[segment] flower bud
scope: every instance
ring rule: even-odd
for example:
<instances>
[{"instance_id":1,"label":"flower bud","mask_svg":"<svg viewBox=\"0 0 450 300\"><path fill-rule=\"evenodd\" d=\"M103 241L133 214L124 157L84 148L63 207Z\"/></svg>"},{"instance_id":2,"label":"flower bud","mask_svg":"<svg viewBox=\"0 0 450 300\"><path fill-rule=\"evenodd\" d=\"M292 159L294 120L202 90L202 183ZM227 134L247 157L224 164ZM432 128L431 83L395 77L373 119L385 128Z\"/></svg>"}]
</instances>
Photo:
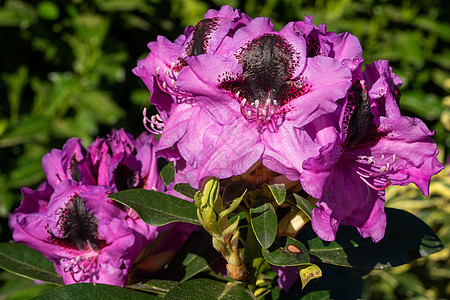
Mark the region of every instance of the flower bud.
<instances>
[{"instance_id":1,"label":"flower bud","mask_svg":"<svg viewBox=\"0 0 450 300\"><path fill-rule=\"evenodd\" d=\"M214 249L218 251L219 252L223 253L225 251L225 247L224 243L215 237L213 237L212 240L212 242Z\"/></svg>"}]
</instances>

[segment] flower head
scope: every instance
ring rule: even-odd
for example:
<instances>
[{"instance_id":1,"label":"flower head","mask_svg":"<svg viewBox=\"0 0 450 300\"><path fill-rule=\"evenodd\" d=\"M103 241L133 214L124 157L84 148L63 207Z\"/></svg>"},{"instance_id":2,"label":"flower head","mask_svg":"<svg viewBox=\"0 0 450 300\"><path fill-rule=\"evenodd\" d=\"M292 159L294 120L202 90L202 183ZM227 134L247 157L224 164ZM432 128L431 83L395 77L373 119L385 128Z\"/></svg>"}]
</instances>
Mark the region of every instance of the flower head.
<instances>
[{"instance_id":1,"label":"flower head","mask_svg":"<svg viewBox=\"0 0 450 300\"><path fill-rule=\"evenodd\" d=\"M436 157L438 152L435 144L431 137L433 133L418 119L400 116L397 112L395 101L388 101L389 97L372 98L374 86L367 93L364 79L355 81L347 97L345 107L342 111L340 128L335 128L333 122L322 122L320 130L327 133L327 138L322 144L319 155L307 159L303 164L303 172L300 179L303 187L310 195L319 199L312 214L312 224L316 233L324 240L334 240L339 224L355 226L363 237L370 237L376 242L383 238L386 225L384 209L384 189L391 184L404 185L413 182L421 189L424 194L428 196L428 186L432 175L436 174L443 168ZM393 87L394 81L389 81L385 94L397 90ZM311 131L318 130L311 125ZM373 72L370 67L368 72Z\"/></svg>"},{"instance_id":2,"label":"flower head","mask_svg":"<svg viewBox=\"0 0 450 300\"><path fill-rule=\"evenodd\" d=\"M337 101L345 96L351 80L351 72L343 63L333 57L318 56L308 58L305 38L297 30L294 23L290 23L278 33L267 18L258 18L247 22L243 22L230 33L226 37L216 50L184 57L182 61L186 63L177 75L173 83L179 94L182 93L188 101L182 101L172 110L169 118L165 122L157 152L165 158L178 159L183 158L189 166L185 176L191 185L196 186L202 178L209 175L224 178L245 173L249 168L259 160L269 168L276 166L288 156L293 155L297 156L299 163L311 152L318 151L317 147L301 137L298 129L322 115L337 110ZM291 149L278 142L282 140L289 140L294 142ZM289 179L298 180L300 173L296 169L292 174ZM298 147L307 148L307 152L298 151ZM282 165L283 171L291 167ZM175 95L166 89L167 95ZM166 97L160 97L159 101L165 101Z\"/></svg>"},{"instance_id":3,"label":"flower head","mask_svg":"<svg viewBox=\"0 0 450 300\"><path fill-rule=\"evenodd\" d=\"M161 232L170 231L169 237L178 235L178 242L166 249L159 244L157 248L160 253L170 251L172 257L175 252L195 228L191 226L174 225L159 227L151 226L143 222L133 210L112 201L107 197L112 193L126 189L141 188L165 191L165 187L159 174L154 149L156 142L153 136L144 134L135 139L122 129L114 130L105 138L97 138L86 150L79 139L73 138L67 141L62 150L54 149L43 158L43 166L48 178L36 191L26 188L22 188L23 200L20 206L11 217L10 225L13 230L13 237L16 242L24 243L41 252L54 263L57 273L62 276L66 284L77 282L93 282L124 286L129 278L129 273L138 256L147 245L155 242ZM168 260L163 260L157 266L163 266Z\"/></svg>"},{"instance_id":4,"label":"flower head","mask_svg":"<svg viewBox=\"0 0 450 300\"><path fill-rule=\"evenodd\" d=\"M138 235L124 222L128 215L124 211L108 202L107 197L110 192L105 186L92 186L80 185L72 180L65 180L57 186L55 190L34 191L27 189L23 189L24 200L19 208L14 212L15 222L13 237L16 242L24 243L39 251L54 263L56 272L61 275L66 284L78 282L95 282L123 286L126 282L129 271L141 249L135 246Z\"/></svg>"}]
</instances>

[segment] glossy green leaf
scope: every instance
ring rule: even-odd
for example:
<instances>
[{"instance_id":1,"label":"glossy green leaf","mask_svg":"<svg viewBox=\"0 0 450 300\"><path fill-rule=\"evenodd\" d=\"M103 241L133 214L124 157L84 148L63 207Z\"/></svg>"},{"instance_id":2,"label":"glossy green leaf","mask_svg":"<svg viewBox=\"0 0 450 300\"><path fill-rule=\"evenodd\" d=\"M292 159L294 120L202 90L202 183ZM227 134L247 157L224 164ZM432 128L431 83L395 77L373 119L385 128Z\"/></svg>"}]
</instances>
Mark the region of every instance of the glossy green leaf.
<instances>
[{"instance_id":1,"label":"glossy green leaf","mask_svg":"<svg viewBox=\"0 0 450 300\"><path fill-rule=\"evenodd\" d=\"M247 289L239 285L239 282L227 283L220 282L213 280L200 278L202 279L195 279L187 281L171 290L164 298L166 300L177 300L181 299L186 300L208 300L212 299L221 300L239 300L256 299L256 297Z\"/></svg>"},{"instance_id":2,"label":"glossy green leaf","mask_svg":"<svg viewBox=\"0 0 450 300\"><path fill-rule=\"evenodd\" d=\"M314 256L323 262L336 265L356 268L364 270L381 269L385 269L404 264L418 258L423 257L442 250L443 246L440 240L428 225L415 216L405 211L391 208L386 208L387 222L387 226L384 239L374 244L370 238L363 239L355 228L347 226L340 226L335 241L329 242L323 241L316 236L310 227L305 230L298 238L308 246L310 255Z\"/></svg>"},{"instance_id":3,"label":"glossy green leaf","mask_svg":"<svg viewBox=\"0 0 450 300\"><path fill-rule=\"evenodd\" d=\"M268 187L270 190L276 202L280 205L283 203L286 197L286 189L284 184L271 184L273 185L268 185Z\"/></svg>"},{"instance_id":4,"label":"glossy green leaf","mask_svg":"<svg viewBox=\"0 0 450 300\"><path fill-rule=\"evenodd\" d=\"M270 264L278 266L295 266L311 262L306 248L302 243L295 239L289 237L283 236L278 236L272 246L267 249L262 249L263 256Z\"/></svg>"},{"instance_id":5,"label":"glossy green leaf","mask_svg":"<svg viewBox=\"0 0 450 300\"><path fill-rule=\"evenodd\" d=\"M160 174L165 184L167 185L173 182L174 180L174 174L175 174L173 162L169 162L162 168Z\"/></svg>"},{"instance_id":6,"label":"glossy green leaf","mask_svg":"<svg viewBox=\"0 0 450 300\"><path fill-rule=\"evenodd\" d=\"M312 211L315 207L316 206L304 198L296 194L293 194L295 202L294 205L301 210L311 219L311 213Z\"/></svg>"},{"instance_id":7,"label":"glossy green leaf","mask_svg":"<svg viewBox=\"0 0 450 300\"><path fill-rule=\"evenodd\" d=\"M196 193L198 190L191 187L189 184L185 183L177 183L179 184L175 184L173 188L174 190L182 195L187 197L193 200Z\"/></svg>"},{"instance_id":8,"label":"glossy green leaf","mask_svg":"<svg viewBox=\"0 0 450 300\"><path fill-rule=\"evenodd\" d=\"M39 252L23 244L11 243L0 243L0 267L6 270L21 276L46 282L55 284L62 285L63 281L61 277L57 275L54 269L54 265Z\"/></svg>"},{"instance_id":9,"label":"glossy green leaf","mask_svg":"<svg viewBox=\"0 0 450 300\"><path fill-rule=\"evenodd\" d=\"M16 299L31 299L39 295L58 287L57 285L46 283L40 284L36 284L36 281L31 279L19 276L12 273L1 270L0 273L0 279L2 283L0 285L0 299L7 299L11 300Z\"/></svg>"},{"instance_id":10,"label":"glossy green leaf","mask_svg":"<svg viewBox=\"0 0 450 300\"><path fill-rule=\"evenodd\" d=\"M110 300L117 299L117 300L130 299L142 300L149 299L158 299L158 297L144 292L136 291L111 285L86 283L79 283L68 285L52 290L33 299L38 300L70 299L84 300L101 299L106 299Z\"/></svg>"},{"instance_id":11,"label":"glossy green leaf","mask_svg":"<svg viewBox=\"0 0 450 300\"><path fill-rule=\"evenodd\" d=\"M273 206L269 203L265 203L261 205L250 209L251 219L251 225L255 234L256 238L263 248L267 248L270 247L275 239L277 228L277 218L275 210Z\"/></svg>"},{"instance_id":12,"label":"glossy green leaf","mask_svg":"<svg viewBox=\"0 0 450 300\"><path fill-rule=\"evenodd\" d=\"M160 294L164 294L168 292L172 289L179 285L179 282L168 280L167 280L152 279L144 283L137 283L132 285L128 285L127 288L135 289L154 292Z\"/></svg>"},{"instance_id":13,"label":"glossy green leaf","mask_svg":"<svg viewBox=\"0 0 450 300\"><path fill-rule=\"evenodd\" d=\"M160 226L175 222L182 222L200 225L197 216L197 209L194 203L160 192L150 190L138 189L126 190L111 195L108 197L133 209L141 218L145 223L155 226Z\"/></svg>"},{"instance_id":14,"label":"glossy green leaf","mask_svg":"<svg viewBox=\"0 0 450 300\"><path fill-rule=\"evenodd\" d=\"M222 256L212 247L211 236L203 231L199 231L191 234L188 239L179 250L171 262L162 275L163 278L169 280L183 282L204 271L208 270L210 265L216 261Z\"/></svg>"}]
</instances>

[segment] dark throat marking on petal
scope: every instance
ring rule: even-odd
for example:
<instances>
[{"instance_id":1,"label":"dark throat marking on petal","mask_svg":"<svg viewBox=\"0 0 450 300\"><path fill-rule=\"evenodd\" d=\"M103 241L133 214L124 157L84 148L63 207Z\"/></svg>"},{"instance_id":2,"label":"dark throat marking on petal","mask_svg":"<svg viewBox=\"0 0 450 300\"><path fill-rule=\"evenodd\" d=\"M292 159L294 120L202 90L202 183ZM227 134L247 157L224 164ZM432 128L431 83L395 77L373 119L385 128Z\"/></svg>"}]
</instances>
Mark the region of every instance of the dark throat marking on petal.
<instances>
[{"instance_id":1,"label":"dark throat marking on petal","mask_svg":"<svg viewBox=\"0 0 450 300\"><path fill-rule=\"evenodd\" d=\"M312 57L317 56L322 54L320 44L317 37L313 36L313 33L312 33L306 37L307 57Z\"/></svg>"},{"instance_id":2,"label":"dark throat marking on petal","mask_svg":"<svg viewBox=\"0 0 450 300\"><path fill-rule=\"evenodd\" d=\"M171 67L163 70L158 66L156 70L157 83L161 90L173 96L177 99L177 102L183 102L192 95L181 91L178 88L175 84L179 73L187 64L184 57L197 56L206 53L210 42L211 36L217 30L220 25L220 18L216 17L217 18L206 19L202 20L194 27L192 37L187 43L182 55L178 59L176 62L172 62Z\"/></svg>"},{"instance_id":3,"label":"dark throat marking on petal","mask_svg":"<svg viewBox=\"0 0 450 300\"><path fill-rule=\"evenodd\" d=\"M193 32L193 36L192 40L188 44L186 50L188 56L197 56L206 53L209 43L210 37L212 32L216 31L219 25L218 18L214 18L210 19L205 19L199 22L195 27Z\"/></svg>"},{"instance_id":4,"label":"dark throat marking on petal","mask_svg":"<svg viewBox=\"0 0 450 300\"><path fill-rule=\"evenodd\" d=\"M346 134L346 138L344 148L353 150L362 149L366 150L369 143L376 143L383 138L389 135L391 132L386 132L374 125L374 118L371 112L370 102L365 86L364 81L358 81L351 86L347 98L347 102L344 113L343 126L343 133ZM387 188L391 183L388 177L388 173L391 172L392 165L396 164L397 158L396 153L390 157L382 154L376 157L372 155L360 155L354 156L353 151L349 151L344 156L349 162L352 169L368 187L377 191L381 191Z\"/></svg>"},{"instance_id":5,"label":"dark throat marking on petal","mask_svg":"<svg viewBox=\"0 0 450 300\"><path fill-rule=\"evenodd\" d=\"M295 52L293 46L283 37L279 35L266 33L254 39L241 48L235 55L238 62L242 67L244 73L240 74L233 74L226 72L218 76L219 88L226 90L231 92L241 105L241 111L245 118L250 122L256 121L260 123L260 130L267 128L272 131L276 131L283 121L286 111L286 107L281 108L291 100L307 93L311 87L306 78L303 77L292 79L294 72L299 63L299 53Z\"/></svg>"},{"instance_id":6,"label":"dark throat marking on petal","mask_svg":"<svg viewBox=\"0 0 450 300\"><path fill-rule=\"evenodd\" d=\"M139 180L138 175L131 167L127 165L122 161L118 165L114 171L113 170L114 181L119 192L120 191L135 188L138 181Z\"/></svg>"},{"instance_id":7,"label":"dark throat marking on petal","mask_svg":"<svg viewBox=\"0 0 450 300\"><path fill-rule=\"evenodd\" d=\"M205 19L199 22L194 28L192 38L187 44L184 53L185 57L196 56L206 53L209 45L210 38L212 33L216 31L220 24L219 22L219 18L212 18L210 19ZM173 71L178 72L187 65L186 61L181 57L180 57L177 64L173 67Z\"/></svg>"},{"instance_id":8,"label":"dark throat marking on petal","mask_svg":"<svg viewBox=\"0 0 450 300\"><path fill-rule=\"evenodd\" d=\"M344 113L343 124L343 132L346 133L346 147L348 148L357 144L369 134L374 129L373 118L371 111L370 103L364 83L358 80L353 84L348 93L347 98L347 102Z\"/></svg>"},{"instance_id":9,"label":"dark throat marking on petal","mask_svg":"<svg viewBox=\"0 0 450 300\"><path fill-rule=\"evenodd\" d=\"M79 162L77 161L76 154L74 154L71 158L69 164L69 172L73 180L79 182L81 181L81 174L78 168L78 164Z\"/></svg>"},{"instance_id":10,"label":"dark throat marking on petal","mask_svg":"<svg viewBox=\"0 0 450 300\"><path fill-rule=\"evenodd\" d=\"M64 207L60 208L57 214L59 218L57 222L57 227L59 231L61 238L57 237L50 233L48 227L47 230L52 236L53 241L64 247L68 248L77 249L81 251L88 251L92 250L97 251L105 246L105 241L98 238L98 219L87 211L85 205L84 200L79 195L75 194L66 203Z\"/></svg>"}]
</instances>

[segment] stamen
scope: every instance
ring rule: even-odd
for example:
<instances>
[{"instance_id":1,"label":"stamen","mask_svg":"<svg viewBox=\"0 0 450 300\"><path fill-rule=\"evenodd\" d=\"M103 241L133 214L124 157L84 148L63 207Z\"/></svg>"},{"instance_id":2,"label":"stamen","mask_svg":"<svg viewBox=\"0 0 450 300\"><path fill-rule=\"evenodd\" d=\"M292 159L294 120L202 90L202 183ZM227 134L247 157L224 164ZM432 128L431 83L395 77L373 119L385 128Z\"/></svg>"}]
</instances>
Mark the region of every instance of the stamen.
<instances>
[{"instance_id":1,"label":"stamen","mask_svg":"<svg viewBox=\"0 0 450 300\"><path fill-rule=\"evenodd\" d=\"M182 92L176 87L175 83L179 73L174 70L175 64L176 63L172 63L169 70L168 68L164 69L162 77L160 73L161 69L159 65L156 69L156 81L160 89L170 95L177 97L177 102L184 102L188 98L193 96L189 93Z\"/></svg>"},{"instance_id":2,"label":"stamen","mask_svg":"<svg viewBox=\"0 0 450 300\"><path fill-rule=\"evenodd\" d=\"M371 188L378 191L384 190L386 188L391 184L391 180L387 179L385 174L389 173L392 164L395 163L397 158L395 154L392 157L393 161L391 162L387 161L385 165L376 164L374 156L366 156L362 155L357 157L356 161L359 165L352 168L362 181ZM384 184L381 186L374 183L375 179L379 183ZM385 157L384 154L379 155L382 161ZM368 181L372 178L371 182Z\"/></svg>"},{"instance_id":3,"label":"stamen","mask_svg":"<svg viewBox=\"0 0 450 300\"><path fill-rule=\"evenodd\" d=\"M162 134L164 127L164 123L161 118L158 114L156 115L151 116L150 119L146 116L147 109L145 107L143 110L143 124L147 131L148 131L153 134L158 135ZM147 123L150 124L150 127L147 126Z\"/></svg>"},{"instance_id":4,"label":"stamen","mask_svg":"<svg viewBox=\"0 0 450 300\"><path fill-rule=\"evenodd\" d=\"M391 184L391 182L389 179L384 186L380 187L375 186L366 180L365 178L361 177L359 178L364 182L370 187L375 190L380 191L384 190L385 189Z\"/></svg>"},{"instance_id":5,"label":"stamen","mask_svg":"<svg viewBox=\"0 0 450 300\"><path fill-rule=\"evenodd\" d=\"M241 102L241 106L244 107L247 101L246 97L245 99L244 97L243 100Z\"/></svg>"}]
</instances>

